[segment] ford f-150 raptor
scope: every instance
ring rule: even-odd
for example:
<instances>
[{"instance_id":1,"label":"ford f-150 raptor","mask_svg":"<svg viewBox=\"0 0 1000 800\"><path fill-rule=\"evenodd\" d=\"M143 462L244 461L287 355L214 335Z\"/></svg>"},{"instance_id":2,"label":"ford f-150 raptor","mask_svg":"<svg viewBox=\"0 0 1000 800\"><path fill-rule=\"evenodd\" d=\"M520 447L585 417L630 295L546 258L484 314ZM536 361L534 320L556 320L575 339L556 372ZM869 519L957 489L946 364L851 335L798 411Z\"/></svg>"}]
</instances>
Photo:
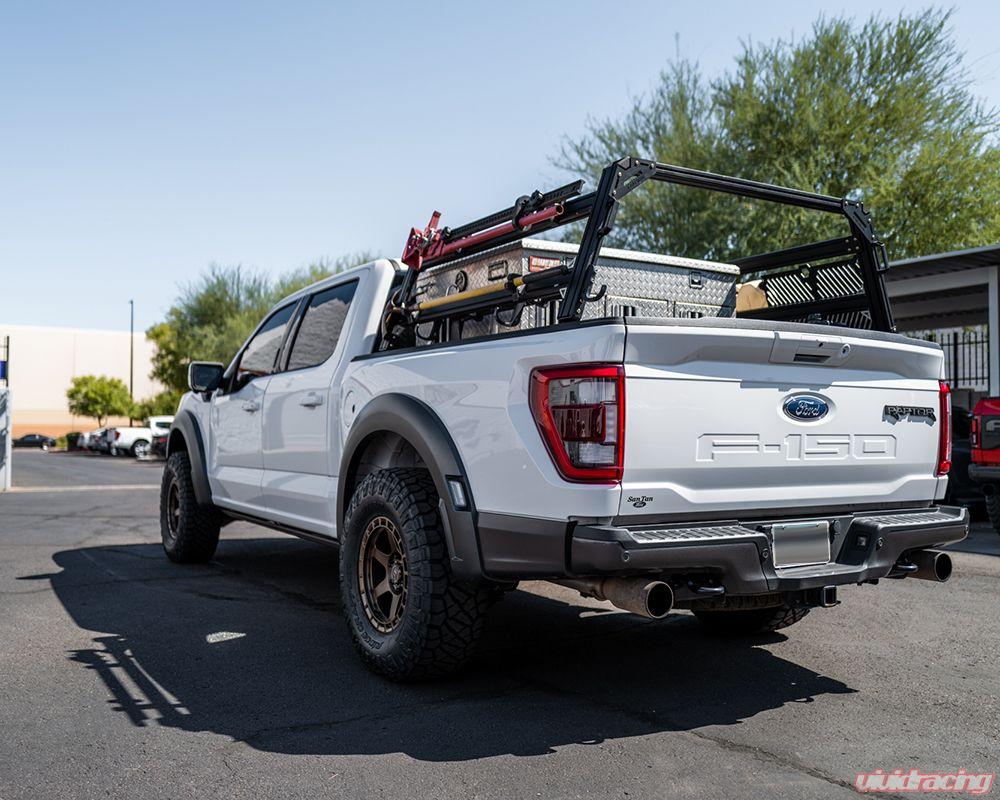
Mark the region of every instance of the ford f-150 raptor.
<instances>
[{"instance_id":1,"label":"ford f-150 raptor","mask_svg":"<svg viewBox=\"0 0 1000 800\"><path fill-rule=\"evenodd\" d=\"M967 511L941 506L948 471L950 398L938 345L895 334L882 278L887 260L864 206L852 201L626 157L605 168L596 191L581 195L580 183L520 198L512 207L456 229L440 228L436 212L426 229L411 232L402 261L381 259L328 278L278 302L229 365L192 362L187 393L172 426L162 484L161 529L166 556L177 562L203 562L214 556L222 524L239 518L340 547L340 589L349 630L366 664L392 679L411 679L450 672L470 658L490 603L522 579L554 580L648 618L685 608L716 633L747 634L790 626L814 608L836 605L838 587L906 577L947 580L952 563L938 548L967 535ZM733 194L745 198L836 215L847 227L842 237L721 263L600 249L623 197L648 180ZM525 238L570 222L584 225L579 247Z\"/></svg>"},{"instance_id":2,"label":"ford f-150 raptor","mask_svg":"<svg viewBox=\"0 0 1000 800\"><path fill-rule=\"evenodd\" d=\"M969 477L979 485L985 498L988 515L994 530L1000 533L1000 457L1000 398L986 397L979 400L973 410L970 441L971 446L970 461L968 468Z\"/></svg>"}]
</instances>

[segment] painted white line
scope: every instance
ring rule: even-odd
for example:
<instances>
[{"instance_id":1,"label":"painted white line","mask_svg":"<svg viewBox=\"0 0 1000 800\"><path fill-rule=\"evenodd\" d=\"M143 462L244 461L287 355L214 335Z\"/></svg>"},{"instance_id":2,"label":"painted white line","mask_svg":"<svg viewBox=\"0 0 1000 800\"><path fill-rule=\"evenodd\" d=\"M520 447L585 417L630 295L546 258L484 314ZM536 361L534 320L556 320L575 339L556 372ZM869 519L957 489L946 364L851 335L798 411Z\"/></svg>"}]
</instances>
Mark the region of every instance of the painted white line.
<instances>
[{"instance_id":1,"label":"painted white line","mask_svg":"<svg viewBox=\"0 0 1000 800\"><path fill-rule=\"evenodd\" d=\"M160 484L130 484L112 485L108 484L94 485L62 486L43 486L13 487L7 490L7 493L59 493L105 491L127 491L149 489L160 489Z\"/></svg>"},{"instance_id":2,"label":"painted white line","mask_svg":"<svg viewBox=\"0 0 1000 800\"><path fill-rule=\"evenodd\" d=\"M206 641L211 644L213 644L228 641L245 637L246 633L224 631L206 635Z\"/></svg>"}]
</instances>

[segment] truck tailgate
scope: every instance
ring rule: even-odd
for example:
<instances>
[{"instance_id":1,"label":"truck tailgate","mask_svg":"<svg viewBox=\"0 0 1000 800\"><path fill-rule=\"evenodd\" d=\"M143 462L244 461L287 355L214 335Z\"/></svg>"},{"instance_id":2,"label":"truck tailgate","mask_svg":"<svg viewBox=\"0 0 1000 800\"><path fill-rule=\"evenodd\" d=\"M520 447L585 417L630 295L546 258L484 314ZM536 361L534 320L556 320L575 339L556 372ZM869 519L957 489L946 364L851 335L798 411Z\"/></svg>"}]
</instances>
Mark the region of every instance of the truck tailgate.
<instances>
[{"instance_id":1,"label":"truck tailgate","mask_svg":"<svg viewBox=\"0 0 1000 800\"><path fill-rule=\"evenodd\" d=\"M629 321L625 353L625 457L620 516L732 518L759 511L808 514L810 508L872 506L930 500L945 488L936 476L939 454L941 350L936 346L895 335L832 327L744 320L664 321Z\"/></svg>"}]
</instances>

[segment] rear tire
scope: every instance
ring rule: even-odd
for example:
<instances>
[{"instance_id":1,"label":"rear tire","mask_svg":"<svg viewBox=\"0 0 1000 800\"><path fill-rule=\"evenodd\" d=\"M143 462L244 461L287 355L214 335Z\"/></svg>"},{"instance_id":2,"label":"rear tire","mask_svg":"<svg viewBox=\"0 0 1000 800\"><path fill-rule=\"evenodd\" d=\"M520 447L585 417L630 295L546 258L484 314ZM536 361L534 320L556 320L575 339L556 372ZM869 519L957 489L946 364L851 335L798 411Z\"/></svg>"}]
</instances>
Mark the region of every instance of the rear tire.
<instances>
[{"instance_id":1,"label":"rear tire","mask_svg":"<svg viewBox=\"0 0 1000 800\"><path fill-rule=\"evenodd\" d=\"M988 494L984 494L987 513L994 530L1000 534L1000 493L997 491L1000 487L993 487L993 491Z\"/></svg>"},{"instance_id":2,"label":"rear tire","mask_svg":"<svg viewBox=\"0 0 1000 800\"><path fill-rule=\"evenodd\" d=\"M725 636L748 636L776 631L790 626L800 621L809 613L810 609L783 605L777 607L747 610L693 610L694 615L712 633Z\"/></svg>"},{"instance_id":3,"label":"rear tire","mask_svg":"<svg viewBox=\"0 0 1000 800\"><path fill-rule=\"evenodd\" d=\"M204 563L210 560L214 554L218 543L221 518L219 512L213 507L205 508L197 502L192 479L190 460L186 451L172 453L166 462L161 483L160 516L161 535L164 551L170 560L177 563Z\"/></svg>"},{"instance_id":4,"label":"rear tire","mask_svg":"<svg viewBox=\"0 0 1000 800\"><path fill-rule=\"evenodd\" d=\"M148 456L150 451L150 445L148 441L140 439L133 444L130 451L131 456L135 458L144 458Z\"/></svg>"},{"instance_id":5,"label":"rear tire","mask_svg":"<svg viewBox=\"0 0 1000 800\"><path fill-rule=\"evenodd\" d=\"M346 511L340 555L340 585L345 618L361 659L375 672L393 680L416 680L448 674L460 669L472 656L484 625L485 614L495 595L488 587L460 582L453 578L438 512L438 495L433 481L425 469L393 468L371 473L360 482Z\"/></svg>"}]
</instances>

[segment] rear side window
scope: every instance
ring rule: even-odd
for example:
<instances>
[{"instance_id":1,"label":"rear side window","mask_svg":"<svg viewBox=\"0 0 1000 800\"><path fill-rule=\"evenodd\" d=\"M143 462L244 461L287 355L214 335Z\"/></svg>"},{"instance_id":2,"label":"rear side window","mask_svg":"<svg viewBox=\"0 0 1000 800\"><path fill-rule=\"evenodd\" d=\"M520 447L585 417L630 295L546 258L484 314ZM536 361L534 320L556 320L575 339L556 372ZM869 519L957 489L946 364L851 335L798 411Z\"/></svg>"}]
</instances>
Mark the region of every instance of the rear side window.
<instances>
[{"instance_id":1,"label":"rear side window","mask_svg":"<svg viewBox=\"0 0 1000 800\"><path fill-rule=\"evenodd\" d=\"M244 380L271 373L289 320L295 308L294 303L277 310L258 331L245 349L238 368L238 378Z\"/></svg>"},{"instance_id":2,"label":"rear side window","mask_svg":"<svg viewBox=\"0 0 1000 800\"><path fill-rule=\"evenodd\" d=\"M288 360L287 369L294 370L318 365L326 361L333 353L336 348L352 300L358 283L353 281L320 292L313 296L305 310Z\"/></svg>"}]
</instances>

